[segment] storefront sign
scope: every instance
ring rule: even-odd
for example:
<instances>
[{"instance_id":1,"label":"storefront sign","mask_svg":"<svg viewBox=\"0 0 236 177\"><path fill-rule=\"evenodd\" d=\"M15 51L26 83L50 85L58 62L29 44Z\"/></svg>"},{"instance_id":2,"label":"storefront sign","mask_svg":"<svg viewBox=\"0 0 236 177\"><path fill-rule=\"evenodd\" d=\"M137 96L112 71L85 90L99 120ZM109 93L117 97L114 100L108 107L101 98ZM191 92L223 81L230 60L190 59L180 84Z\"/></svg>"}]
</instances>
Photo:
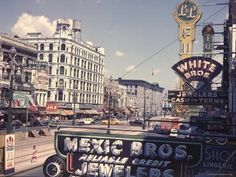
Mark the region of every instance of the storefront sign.
<instances>
[{"instance_id":1,"label":"storefront sign","mask_svg":"<svg viewBox=\"0 0 236 177\"><path fill-rule=\"evenodd\" d=\"M198 142L187 142L170 139L160 139L160 137L141 137L133 139L126 136L112 137L109 136L105 137L100 134L79 134L75 135L65 134L56 133L56 153L65 158L67 158L67 171L72 174L84 177L87 176L104 176L108 177L117 176L136 177L140 176L157 177L185 177L186 168L196 167L200 164L202 156L202 144Z\"/></svg>"},{"instance_id":2,"label":"storefront sign","mask_svg":"<svg viewBox=\"0 0 236 177\"><path fill-rule=\"evenodd\" d=\"M199 82L201 82L201 87L204 85L209 84L212 80L214 78L220 73L223 67L220 63L208 57L197 56L195 57L190 57L180 61L175 64L172 68L179 76L183 78L184 81L189 83L193 88L197 88L196 84L195 86L196 81Z\"/></svg>"},{"instance_id":3,"label":"storefront sign","mask_svg":"<svg viewBox=\"0 0 236 177\"><path fill-rule=\"evenodd\" d=\"M37 89L46 90L48 89L49 81L49 75L48 70L44 69L46 70L36 69L38 70L33 70L33 73L34 77L33 81L32 81L34 85Z\"/></svg>"},{"instance_id":4,"label":"storefront sign","mask_svg":"<svg viewBox=\"0 0 236 177\"><path fill-rule=\"evenodd\" d=\"M172 103L176 103L189 105L193 104L191 105L222 105L222 106L226 104L227 102L227 93L219 91L198 91L190 92L175 90L169 90L168 93L168 101Z\"/></svg>"},{"instance_id":5,"label":"storefront sign","mask_svg":"<svg viewBox=\"0 0 236 177\"><path fill-rule=\"evenodd\" d=\"M34 112L36 112L38 109L34 102L34 101L31 95L23 93L14 93L12 105L13 108L25 108L29 109Z\"/></svg>"},{"instance_id":6,"label":"storefront sign","mask_svg":"<svg viewBox=\"0 0 236 177\"><path fill-rule=\"evenodd\" d=\"M7 134L9 135L5 135L5 154L4 169L4 173L7 174L13 173L15 170L15 163L14 165L15 159L15 135L13 134Z\"/></svg>"},{"instance_id":7,"label":"storefront sign","mask_svg":"<svg viewBox=\"0 0 236 177\"><path fill-rule=\"evenodd\" d=\"M58 107L57 103L53 102L47 102L46 105L46 111L58 111Z\"/></svg>"},{"instance_id":8,"label":"storefront sign","mask_svg":"<svg viewBox=\"0 0 236 177\"><path fill-rule=\"evenodd\" d=\"M221 146L207 145L205 149L204 156L203 167L206 169L210 169L218 171L220 169L222 169L221 172L232 172L232 171L236 172L236 147L229 147Z\"/></svg>"}]
</instances>

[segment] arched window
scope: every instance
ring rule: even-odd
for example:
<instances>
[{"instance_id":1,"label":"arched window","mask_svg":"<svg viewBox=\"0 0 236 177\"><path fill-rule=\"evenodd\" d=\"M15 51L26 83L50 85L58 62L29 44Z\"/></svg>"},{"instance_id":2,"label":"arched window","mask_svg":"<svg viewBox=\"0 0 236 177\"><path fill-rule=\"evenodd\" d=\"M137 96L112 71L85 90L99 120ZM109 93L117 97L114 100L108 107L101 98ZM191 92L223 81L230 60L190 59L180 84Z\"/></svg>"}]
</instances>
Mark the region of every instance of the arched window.
<instances>
[{"instance_id":1,"label":"arched window","mask_svg":"<svg viewBox=\"0 0 236 177\"><path fill-rule=\"evenodd\" d=\"M61 44L61 50L65 50L66 46L65 44Z\"/></svg>"},{"instance_id":2,"label":"arched window","mask_svg":"<svg viewBox=\"0 0 236 177\"><path fill-rule=\"evenodd\" d=\"M39 55L39 59L42 60L43 60L44 56L42 53Z\"/></svg>"},{"instance_id":3,"label":"arched window","mask_svg":"<svg viewBox=\"0 0 236 177\"><path fill-rule=\"evenodd\" d=\"M53 44L51 42L49 45L49 50L53 50Z\"/></svg>"},{"instance_id":4,"label":"arched window","mask_svg":"<svg viewBox=\"0 0 236 177\"><path fill-rule=\"evenodd\" d=\"M52 62L53 56L51 53L48 55L48 62Z\"/></svg>"},{"instance_id":5,"label":"arched window","mask_svg":"<svg viewBox=\"0 0 236 177\"><path fill-rule=\"evenodd\" d=\"M49 66L49 74L52 74L52 66Z\"/></svg>"},{"instance_id":6,"label":"arched window","mask_svg":"<svg viewBox=\"0 0 236 177\"><path fill-rule=\"evenodd\" d=\"M58 94L58 100L61 101L63 100L63 91L59 91Z\"/></svg>"},{"instance_id":7,"label":"arched window","mask_svg":"<svg viewBox=\"0 0 236 177\"><path fill-rule=\"evenodd\" d=\"M64 87L64 80L63 79L59 79L59 87Z\"/></svg>"},{"instance_id":8,"label":"arched window","mask_svg":"<svg viewBox=\"0 0 236 177\"><path fill-rule=\"evenodd\" d=\"M64 75L64 70L65 72L64 66L61 66L60 69L60 75Z\"/></svg>"},{"instance_id":9,"label":"arched window","mask_svg":"<svg viewBox=\"0 0 236 177\"><path fill-rule=\"evenodd\" d=\"M60 61L61 63L65 63L65 55L63 54L61 54L61 58Z\"/></svg>"},{"instance_id":10,"label":"arched window","mask_svg":"<svg viewBox=\"0 0 236 177\"><path fill-rule=\"evenodd\" d=\"M40 50L44 50L44 44L40 44Z\"/></svg>"},{"instance_id":11,"label":"arched window","mask_svg":"<svg viewBox=\"0 0 236 177\"><path fill-rule=\"evenodd\" d=\"M49 79L49 87L51 87L51 79Z\"/></svg>"}]
</instances>

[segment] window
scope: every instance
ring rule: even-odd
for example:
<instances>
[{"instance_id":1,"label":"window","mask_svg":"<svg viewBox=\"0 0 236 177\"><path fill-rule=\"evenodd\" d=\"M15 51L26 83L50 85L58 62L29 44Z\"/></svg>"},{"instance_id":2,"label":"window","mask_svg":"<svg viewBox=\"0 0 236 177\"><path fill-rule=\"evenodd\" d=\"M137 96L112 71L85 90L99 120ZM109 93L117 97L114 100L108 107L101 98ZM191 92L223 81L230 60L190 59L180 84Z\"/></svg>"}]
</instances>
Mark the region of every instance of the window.
<instances>
[{"instance_id":1,"label":"window","mask_svg":"<svg viewBox=\"0 0 236 177\"><path fill-rule=\"evenodd\" d=\"M39 55L39 59L42 60L43 60L44 56L42 53Z\"/></svg>"},{"instance_id":2,"label":"window","mask_svg":"<svg viewBox=\"0 0 236 177\"><path fill-rule=\"evenodd\" d=\"M64 70L65 72L64 66L61 66L60 69L60 75L64 75Z\"/></svg>"},{"instance_id":3,"label":"window","mask_svg":"<svg viewBox=\"0 0 236 177\"><path fill-rule=\"evenodd\" d=\"M49 45L49 50L53 50L53 44L51 42Z\"/></svg>"},{"instance_id":4,"label":"window","mask_svg":"<svg viewBox=\"0 0 236 177\"><path fill-rule=\"evenodd\" d=\"M49 87L51 87L51 79L49 79Z\"/></svg>"},{"instance_id":5,"label":"window","mask_svg":"<svg viewBox=\"0 0 236 177\"><path fill-rule=\"evenodd\" d=\"M61 50L65 50L66 46L65 44L61 44Z\"/></svg>"},{"instance_id":6,"label":"window","mask_svg":"<svg viewBox=\"0 0 236 177\"><path fill-rule=\"evenodd\" d=\"M44 50L44 44L40 44L40 50Z\"/></svg>"},{"instance_id":7,"label":"window","mask_svg":"<svg viewBox=\"0 0 236 177\"><path fill-rule=\"evenodd\" d=\"M49 66L49 74L52 74L52 66Z\"/></svg>"},{"instance_id":8,"label":"window","mask_svg":"<svg viewBox=\"0 0 236 177\"><path fill-rule=\"evenodd\" d=\"M61 54L61 58L60 61L61 63L65 63L65 55L63 54Z\"/></svg>"},{"instance_id":9,"label":"window","mask_svg":"<svg viewBox=\"0 0 236 177\"><path fill-rule=\"evenodd\" d=\"M51 53L48 55L48 62L52 62L53 56Z\"/></svg>"},{"instance_id":10,"label":"window","mask_svg":"<svg viewBox=\"0 0 236 177\"><path fill-rule=\"evenodd\" d=\"M59 91L58 94L58 100L61 101L63 100L63 91Z\"/></svg>"}]
</instances>

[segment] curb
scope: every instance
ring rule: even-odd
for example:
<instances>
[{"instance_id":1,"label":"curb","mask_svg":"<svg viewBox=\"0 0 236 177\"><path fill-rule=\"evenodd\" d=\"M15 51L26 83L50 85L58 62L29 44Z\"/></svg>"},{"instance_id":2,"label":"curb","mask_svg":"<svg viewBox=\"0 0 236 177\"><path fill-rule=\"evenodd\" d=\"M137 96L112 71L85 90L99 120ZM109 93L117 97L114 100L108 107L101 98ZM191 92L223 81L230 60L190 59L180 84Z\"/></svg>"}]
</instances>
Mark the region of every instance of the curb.
<instances>
[{"instance_id":1,"label":"curb","mask_svg":"<svg viewBox=\"0 0 236 177\"><path fill-rule=\"evenodd\" d=\"M14 174L8 175L6 176L13 176L14 177L16 175L26 172L30 170L32 170L40 167L44 165L43 164L39 164L29 169L26 169L15 172ZM18 176L16 176L16 177L17 177Z\"/></svg>"}]
</instances>

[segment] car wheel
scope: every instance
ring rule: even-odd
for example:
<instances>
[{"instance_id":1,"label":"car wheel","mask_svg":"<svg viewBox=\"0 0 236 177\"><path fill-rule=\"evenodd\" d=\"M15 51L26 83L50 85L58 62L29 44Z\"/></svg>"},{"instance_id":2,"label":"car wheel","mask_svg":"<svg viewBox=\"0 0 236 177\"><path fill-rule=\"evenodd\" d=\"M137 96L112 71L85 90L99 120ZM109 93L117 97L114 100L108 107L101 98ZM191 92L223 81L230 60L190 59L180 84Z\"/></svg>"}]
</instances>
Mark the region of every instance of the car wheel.
<instances>
[{"instance_id":1,"label":"car wheel","mask_svg":"<svg viewBox=\"0 0 236 177\"><path fill-rule=\"evenodd\" d=\"M49 157L48 157L44 163L43 166L43 172L45 177L69 177L69 174L66 169L66 164L65 160L64 160L56 155L54 155Z\"/></svg>"}]
</instances>

